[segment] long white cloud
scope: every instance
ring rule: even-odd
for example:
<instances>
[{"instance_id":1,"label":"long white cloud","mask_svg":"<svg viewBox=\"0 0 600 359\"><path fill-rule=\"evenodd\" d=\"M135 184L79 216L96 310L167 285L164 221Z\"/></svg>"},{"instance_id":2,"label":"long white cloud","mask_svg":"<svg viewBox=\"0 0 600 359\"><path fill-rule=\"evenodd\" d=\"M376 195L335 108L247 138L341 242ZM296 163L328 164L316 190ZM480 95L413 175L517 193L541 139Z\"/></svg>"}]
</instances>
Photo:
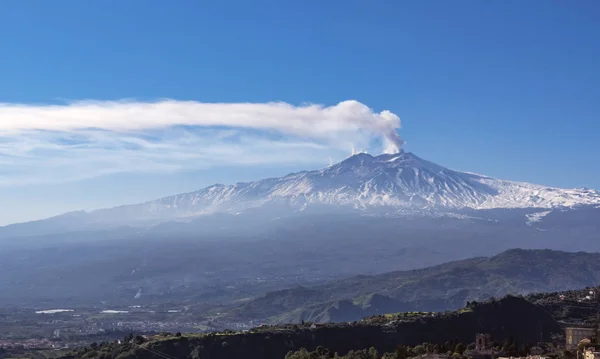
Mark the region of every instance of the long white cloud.
<instances>
[{"instance_id":1,"label":"long white cloud","mask_svg":"<svg viewBox=\"0 0 600 359\"><path fill-rule=\"evenodd\" d=\"M296 106L285 103L203 103L191 101L162 100L155 102L117 101L86 101L60 105L0 104L0 165L4 169L0 174L0 183L20 183L47 177L49 182L83 178L109 173L127 171L155 171L195 169L225 164L237 165L244 164L311 162L327 161L328 155L348 151L350 147L368 148L374 139L382 139L387 151L397 151L403 142L395 130L401 127L398 116L388 111L375 112L358 101L345 101L333 106L310 105Z\"/></svg>"}]
</instances>

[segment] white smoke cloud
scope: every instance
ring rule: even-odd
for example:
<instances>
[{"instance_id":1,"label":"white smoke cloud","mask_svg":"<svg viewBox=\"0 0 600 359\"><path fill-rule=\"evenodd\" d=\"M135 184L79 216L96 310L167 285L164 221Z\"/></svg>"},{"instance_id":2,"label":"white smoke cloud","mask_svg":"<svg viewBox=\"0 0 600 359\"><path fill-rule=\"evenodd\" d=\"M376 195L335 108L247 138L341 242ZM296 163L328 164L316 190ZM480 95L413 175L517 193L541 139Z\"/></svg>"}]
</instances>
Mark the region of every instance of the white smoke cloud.
<instances>
[{"instance_id":1,"label":"white smoke cloud","mask_svg":"<svg viewBox=\"0 0 600 359\"><path fill-rule=\"evenodd\" d=\"M173 171L204 168L225 164L238 165L326 162L331 154L337 156L351 147L371 148L374 142L383 140L385 148L373 149L388 152L398 152L404 142L396 131L401 125L399 117L389 111L375 112L360 102L345 101L333 106L312 105L296 106L285 103L205 103L190 101L163 100L156 102L117 101L86 101L60 105L40 105L0 104L0 184L45 179L52 181L86 178L109 173L129 171Z\"/></svg>"}]
</instances>

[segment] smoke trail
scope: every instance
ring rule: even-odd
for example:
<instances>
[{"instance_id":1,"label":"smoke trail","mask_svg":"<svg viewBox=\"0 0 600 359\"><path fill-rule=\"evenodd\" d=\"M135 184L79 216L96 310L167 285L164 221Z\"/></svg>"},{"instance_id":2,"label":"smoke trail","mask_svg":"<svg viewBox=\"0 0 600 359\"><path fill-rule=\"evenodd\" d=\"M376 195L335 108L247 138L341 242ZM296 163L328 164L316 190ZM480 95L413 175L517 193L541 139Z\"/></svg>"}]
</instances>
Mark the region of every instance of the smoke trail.
<instances>
[{"instance_id":1,"label":"smoke trail","mask_svg":"<svg viewBox=\"0 0 600 359\"><path fill-rule=\"evenodd\" d=\"M394 130L390 131L390 132L383 135L384 143L384 148L383 152L389 154L393 154L401 152L403 145L407 142Z\"/></svg>"},{"instance_id":2,"label":"smoke trail","mask_svg":"<svg viewBox=\"0 0 600 359\"><path fill-rule=\"evenodd\" d=\"M329 157L342 158L351 147L362 151L395 153L401 151L404 142L396 131L401 127L400 117L389 111L377 112L357 101L344 101L332 106L310 104L297 106L285 103L205 103L192 101L162 100L157 102L125 101L86 101L58 105L0 104L0 158L2 166L0 185L46 182L50 183L70 181L123 172L171 172L185 170L200 170L225 164L233 166L242 165L314 164Z\"/></svg>"},{"instance_id":3,"label":"smoke trail","mask_svg":"<svg viewBox=\"0 0 600 359\"><path fill-rule=\"evenodd\" d=\"M98 101L77 102L65 105L38 105L0 104L0 135L7 132L24 131L54 131L70 133L92 129L123 132L128 131L140 131L178 126L212 127L217 126L252 129L278 132L303 138L318 139L342 140L346 139L367 140L371 137L384 137L390 150L399 150L403 142L395 132L400 126L400 120L398 116L389 111L376 112L360 102L351 100L341 102L334 106L311 105L295 106L285 103L205 103L190 101L163 100L158 102Z\"/></svg>"}]
</instances>

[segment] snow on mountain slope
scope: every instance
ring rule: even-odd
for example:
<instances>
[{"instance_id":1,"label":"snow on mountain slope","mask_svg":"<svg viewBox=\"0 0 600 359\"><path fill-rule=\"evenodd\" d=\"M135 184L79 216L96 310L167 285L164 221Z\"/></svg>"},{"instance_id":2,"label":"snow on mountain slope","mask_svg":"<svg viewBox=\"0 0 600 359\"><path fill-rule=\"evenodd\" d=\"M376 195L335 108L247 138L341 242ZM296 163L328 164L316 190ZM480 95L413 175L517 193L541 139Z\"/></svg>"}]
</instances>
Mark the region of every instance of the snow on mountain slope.
<instances>
[{"instance_id":1,"label":"snow on mountain slope","mask_svg":"<svg viewBox=\"0 0 600 359\"><path fill-rule=\"evenodd\" d=\"M236 213L251 208L279 205L300 209L315 205L333 205L364 209L383 207L395 210L438 210L513 208L542 208L546 209L600 204L600 192L587 189L562 189L524 183L501 180L475 174L454 171L422 159L411 153L402 152L395 154L386 154L375 157L364 153L354 155L339 163L320 170L299 172L279 178L271 178L253 182L230 185L214 185L195 192L168 197L145 203L91 212L99 220L111 218L119 219L132 218L139 219L182 218L217 212Z\"/></svg>"}]
</instances>

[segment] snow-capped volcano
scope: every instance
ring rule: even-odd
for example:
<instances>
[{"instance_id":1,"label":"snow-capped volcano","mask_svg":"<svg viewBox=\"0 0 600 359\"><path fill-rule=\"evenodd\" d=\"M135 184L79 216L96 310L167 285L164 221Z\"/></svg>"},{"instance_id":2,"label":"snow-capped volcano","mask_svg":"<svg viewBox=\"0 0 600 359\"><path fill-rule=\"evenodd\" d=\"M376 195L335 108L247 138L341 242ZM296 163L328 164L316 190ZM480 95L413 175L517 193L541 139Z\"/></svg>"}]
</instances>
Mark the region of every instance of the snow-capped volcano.
<instances>
[{"instance_id":1,"label":"snow-capped volcano","mask_svg":"<svg viewBox=\"0 0 600 359\"><path fill-rule=\"evenodd\" d=\"M182 217L219 212L235 213L252 208L270 205L285 205L301 209L314 205L350 206L354 208L366 210L382 206L401 209L436 210L514 208L553 208L600 204L600 192L587 189L562 189L525 183L501 180L480 175L455 171L422 159L410 152L374 156L364 153L354 155L335 165L319 170L299 172L282 177L229 185L214 185L195 192L168 197L138 205L119 207L121 211L138 214L142 217Z\"/></svg>"},{"instance_id":2,"label":"snow-capped volcano","mask_svg":"<svg viewBox=\"0 0 600 359\"><path fill-rule=\"evenodd\" d=\"M9 226L2 229L0 236L27 233L32 234L64 231L85 228L106 228L123 225L151 225L172 220L183 221L208 214L222 213L231 214L245 213L250 215L256 209L265 210L271 217L315 208L320 209L349 208L367 213L449 215L461 210L508 209L529 209L528 216L540 212L548 213L553 209L578 208L584 206L600 207L600 192L588 189L563 189L525 183L501 180L481 175L455 171L422 159L411 153L401 151L397 153L374 156L364 153L357 154L327 168L290 174L282 177L229 185L215 185L193 192L163 198L148 202L93 211L88 213L83 211L70 213L40 221ZM532 218L527 217L528 223L532 222Z\"/></svg>"}]
</instances>

